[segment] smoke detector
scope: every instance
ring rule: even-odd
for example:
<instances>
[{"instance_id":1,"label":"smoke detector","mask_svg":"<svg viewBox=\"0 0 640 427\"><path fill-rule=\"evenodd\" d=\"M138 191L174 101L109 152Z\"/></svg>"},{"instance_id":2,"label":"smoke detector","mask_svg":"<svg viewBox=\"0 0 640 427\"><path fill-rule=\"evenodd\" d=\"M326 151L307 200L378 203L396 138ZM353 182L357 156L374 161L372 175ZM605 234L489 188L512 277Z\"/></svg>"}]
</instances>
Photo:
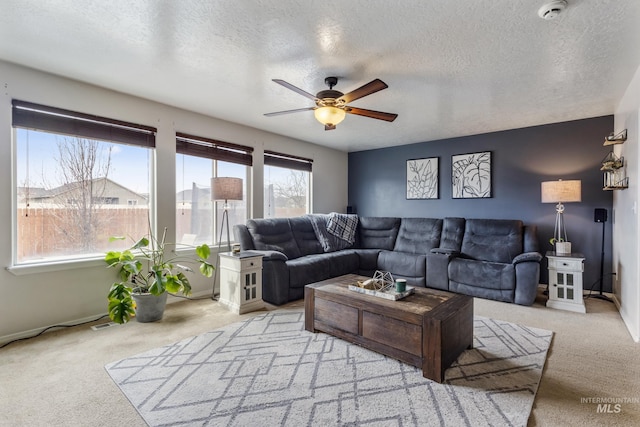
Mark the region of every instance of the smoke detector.
<instances>
[{"instance_id":1,"label":"smoke detector","mask_svg":"<svg viewBox=\"0 0 640 427\"><path fill-rule=\"evenodd\" d=\"M553 1L544 5L538 10L538 14L542 19L549 20L555 19L559 15L566 9L568 3L564 0L560 0L556 1Z\"/></svg>"}]
</instances>

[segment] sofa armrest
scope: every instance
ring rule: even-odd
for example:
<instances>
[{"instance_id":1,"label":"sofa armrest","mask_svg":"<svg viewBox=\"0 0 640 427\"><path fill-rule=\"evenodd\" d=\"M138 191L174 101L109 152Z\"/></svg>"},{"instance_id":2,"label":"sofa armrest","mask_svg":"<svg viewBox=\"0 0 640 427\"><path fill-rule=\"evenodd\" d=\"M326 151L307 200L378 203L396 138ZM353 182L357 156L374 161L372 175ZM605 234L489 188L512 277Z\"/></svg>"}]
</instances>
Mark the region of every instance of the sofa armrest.
<instances>
[{"instance_id":1,"label":"sofa armrest","mask_svg":"<svg viewBox=\"0 0 640 427\"><path fill-rule=\"evenodd\" d=\"M540 262L543 258L541 254L537 252L525 252L515 257L512 262L515 268L516 278L516 285L514 299L514 303L529 306L533 304L536 298L540 275Z\"/></svg>"},{"instance_id":2,"label":"sofa armrest","mask_svg":"<svg viewBox=\"0 0 640 427\"><path fill-rule=\"evenodd\" d=\"M272 250L253 250L250 252L255 252L263 255L263 262L268 261L288 261L289 258L283 253L278 251Z\"/></svg>"},{"instance_id":3,"label":"sofa armrest","mask_svg":"<svg viewBox=\"0 0 640 427\"><path fill-rule=\"evenodd\" d=\"M456 257L458 253L457 251L444 250L440 251L436 248L431 250L429 254L426 255L426 287L444 290L448 290L449 288L448 267L450 260Z\"/></svg>"},{"instance_id":4,"label":"sofa armrest","mask_svg":"<svg viewBox=\"0 0 640 427\"><path fill-rule=\"evenodd\" d=\"M514 265L519 263L526 262L534 262L539 263L542 259L543 258L541 254L537 252L526 252L521 254L520 254L515 257L512 262Z\"/></svg>"},{"instance_id":5,"label":"sofa armrest","mask_svg":"<svg viewBox=\"0 0 640 427\"><path fill-rule=\"evenodd\" d=\"M518 262L520 263L514 264L516 276L516 286L515 290L514 301L516 304L529 306L534 303L537 295L540 273L540 262Z\"/></svg>"},{"instance_id":6,"label":"sofa armrest","mask_svg":"<svg viewBox=\"0 0 640 427\"><path fill-rule=\"evenodd\" d=\"M453 257L460 255L460 252L456 250L452 249L444 248L434 248L429 251L433 254L438 254L447 255Z\"/></svg>"},{"instance_id":7,"label":"sofa armrest","mask_svg":"<svg viewBox=\"0 0 640 427\"><path fill-rule=\"evenodd\" d=\"M262 297L265 302L276 305L280 305L289 302L289 271L286 263L288 259L284 253L273 250L255 250L251 252L263 253L262 286Z\"/></svg>"}]
</instances>

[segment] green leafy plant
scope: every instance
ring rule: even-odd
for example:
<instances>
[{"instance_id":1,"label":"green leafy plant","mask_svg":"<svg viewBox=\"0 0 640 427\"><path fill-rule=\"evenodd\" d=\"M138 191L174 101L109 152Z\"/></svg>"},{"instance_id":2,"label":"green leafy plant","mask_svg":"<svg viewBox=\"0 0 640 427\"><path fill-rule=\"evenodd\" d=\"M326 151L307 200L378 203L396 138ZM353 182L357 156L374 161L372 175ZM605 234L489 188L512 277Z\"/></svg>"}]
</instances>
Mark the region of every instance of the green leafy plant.
<instances>
[{"instance_id":1,"label":"green leafy plant","mask_svg":"<svg viewBox=\"0 0 640 427\"><path fill-rule=\"evenodd\" d=\"M549 239L549 242L552 246L556 244L554 243L561 243L565 242L565 239L561 237L557 238L555 237L553 237Z\"/></svg>"},{"instance_id":2,"label":"green leafy plant","mask_svg":"<svg viewBox=\"0 0 640 427\"><path fill-rule=\"evenodd\" d=\"M135 304L132 298L132 294L152 294L158 296L165 292L174 293L181 293L187 296L191 294L191 286L185 272L192 272L192 268L180 263L195 262L199 263L199 272L207 277L212 277L214 270L213 265L207 261L210 255L210 247L205 244L195 247L196 258L178 255L173 251L174 256L168 256L169 249L178 245L165 242L167 230L165 227L160 241L150 234L137 240L130 248L123 251L110 251L106 253L104 260L110 268L117 268L120 281L113 283L108 294L108 312L111 319L117 323L127 323L135 313ZM111 237L109 241L126 240L124 236Z\"/></svg>"}]
</instances>

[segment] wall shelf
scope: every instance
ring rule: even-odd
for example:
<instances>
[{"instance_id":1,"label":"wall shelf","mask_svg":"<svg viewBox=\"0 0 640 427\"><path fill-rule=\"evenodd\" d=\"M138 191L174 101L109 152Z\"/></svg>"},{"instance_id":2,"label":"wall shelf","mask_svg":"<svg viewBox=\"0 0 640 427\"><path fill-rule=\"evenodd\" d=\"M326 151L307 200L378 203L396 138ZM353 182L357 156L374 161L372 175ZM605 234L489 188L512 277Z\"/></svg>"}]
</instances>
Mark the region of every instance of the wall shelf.
<instances>
[{"instance_id":1,"label":"wall shelf","mask_svg":"<svg viewBox=\"0 0 640 427\"><path fill-rule=\"evenodd\" d=\"M604 146L608 146L613 145L622 144L626 141L622 140L614 140L612 141L605 141L603 145Z\"/></svg>"},{"instance_id":2,"label":"wall shelf","mask_svg":"<svg viewBox=\"0 0 640 427\"><path fill-rule=\"evenodd\" d=\"M625 161L623 156L619 157L611 150L602 160L600 169L603 173L603 190L606 191L620 190L628 188L628 177L626 177ZM604 145L622 144L626 139L626 128L621 134L614 136L612 135L606 138Z\"/></svg>"},{"instance_id":3,"label":"wall shelf","mask_svg":"<svg viewBox=\"0 0 640 427\"><path fill-rule=\"evenodd\" d=\"M624 157L620 157L616 156L614 152L610 152L601 162L602 165L600 169L602 171L615 171L621 169L624 165Z\"/></svg>"},{"instance_id":4,"label":"wall shelf","mask_svg":"<svg viewBox=\"0 0 640 427\"><path fill-rule=\"evenodd\" d=\"M624 185L622 186L613 186L603 187L603 190L606 191L620 190L627 189L628 187L628 185Z\"/></svg>"},{"instance_id":5,"label":"wall shelf","mask_svg":"<svg viewBox=\"0 0 640 427\"><path fill-rule=\"evenodd\" d=\"M609 136L605 137L605 142L604 140L603 146L607 146L612 145L621 144L625 142L627 138L627 129L623 130L617 134L611 133Z\"/></svg>"}]
</instances>

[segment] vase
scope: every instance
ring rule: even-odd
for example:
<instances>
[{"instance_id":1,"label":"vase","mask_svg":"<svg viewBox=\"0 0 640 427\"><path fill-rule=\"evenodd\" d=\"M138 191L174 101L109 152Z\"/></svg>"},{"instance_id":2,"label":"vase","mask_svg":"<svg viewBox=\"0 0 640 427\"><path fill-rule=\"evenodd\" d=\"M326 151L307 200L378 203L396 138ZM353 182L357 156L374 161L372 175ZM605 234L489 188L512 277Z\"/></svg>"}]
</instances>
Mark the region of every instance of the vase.
<instances>
[{"instance_id":1,"label":"vase","mask_svg":"<svg viewBox=\"0 0 640 427\"><path fill-rule=\"evenodd\" d=\"M555 245L555 251L557 255L570 255L571 253L571 243L569 242L556 242Z\"/></svg>"},{"instance_id":2,"label":"vase","mask_svg":"<svg viewBox=\"0 0 640 427\"><path fill-rule=\"evenodd\" d=\"M136 305L135 311L136 315L135 316L136 320L143 323L154 322L162 319L167 299L167 291L158 296L149 293L141 294L132 294L132 297Z\"/></svg>"}]
</instances>

